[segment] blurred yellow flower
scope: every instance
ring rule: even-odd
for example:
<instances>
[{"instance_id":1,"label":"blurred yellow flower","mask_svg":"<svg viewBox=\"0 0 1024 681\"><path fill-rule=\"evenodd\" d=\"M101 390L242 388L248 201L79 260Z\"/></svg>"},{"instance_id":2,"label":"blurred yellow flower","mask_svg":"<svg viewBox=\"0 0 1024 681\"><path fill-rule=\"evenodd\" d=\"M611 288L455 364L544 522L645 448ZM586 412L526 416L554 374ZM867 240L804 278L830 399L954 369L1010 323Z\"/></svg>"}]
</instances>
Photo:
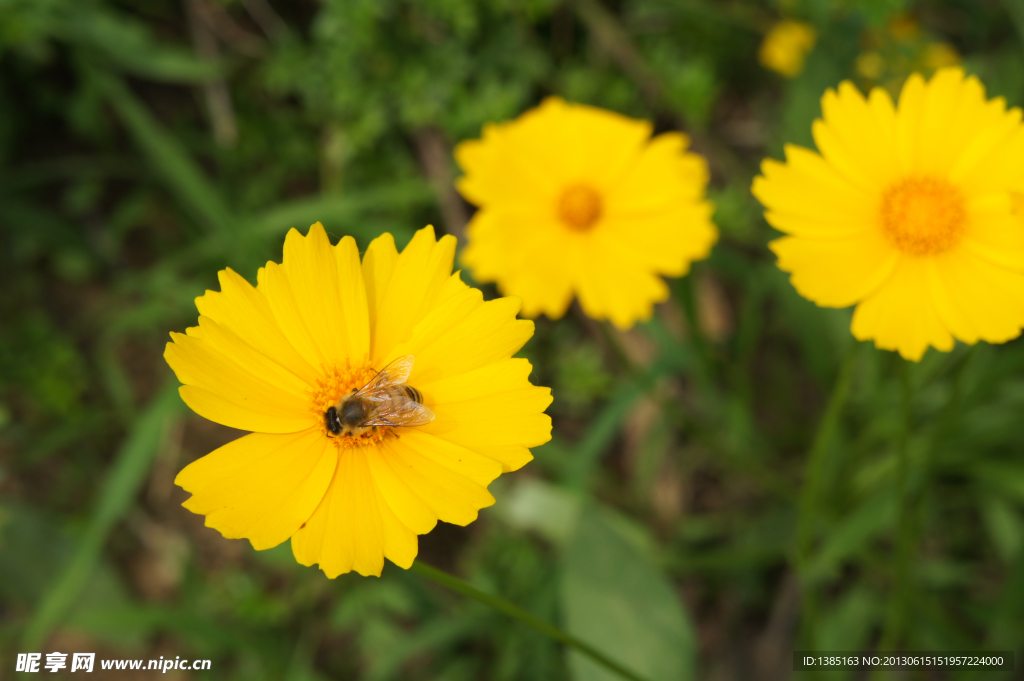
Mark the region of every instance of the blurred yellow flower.
<instances>
[{"instance_id":1,"label":"blurred yellow flower","mask_svg":"<svg viewBox=\"0 0 1024 681\"><path fill-rule=\"evenodd\" d=\"M972 344L979 340L999 343L1017 337L1024 322L1024 231L1013 201L1024 189L1024 130L1019 109L1006 110L1004 99L986 100L983 85L956 67L941 70L928 82L916 73L905 82L896 108L885 90L875 87L866 100L849 81L822 98L823 120L814 121L813 133L819 152L787 145L785 163L765 159L752 191L767 209L765 215L772 226L788 235L771 243L781 269L791 273L792 284L805 297L825 307L856 306L851 329L856 339L873 339L879 348L898 350L904 358L918 360L929 346L948 352L955 338Z\"/></svg>"},{"instance_id":2,"label":"blurred yellow flower","mask_svg":"<svg viewBox=\"0 0 1024 681\"><path fill-rule=\"evenodd\" d=\"M816 43L816 32L812 26L806 23L792 20L783 20L776 23L765 37L760 47L759 56L760 63L765 67L775 71L789 78L797 76L804 69L805 59Z\"/></svg>"},{"instance_id":3,"label":"blurred yellow flower","mask_svg":"<svg viewBox=\"0 0 1024 681\"><path fill-rule=\"evenodd\" d=\"M589 106L569 104L558 98L550 98L510 123L486 125L481 139L461 143L454 154L466 174L456 183L461 194L480 208L467 227L467 245L461 258L479 282L496 282L503 294L521 297L525 316L561 317L576 294L586 315L609 320L623 330L652 315L653 304L668 298L669 290L660 275L679 277L687 273L691 261L705 257L718 236L711 219L713 208L703 196L709 173L704 158L686 151L689 140L683 133L669 132L651 139L652 124Z\"/></svg>"},{"instance_id":4,"label":"blurred yellow flower","mask_svg":"<svg viewBox=\"0 0 1024 681\"><path fill-rule=\"evenodd\" d=\"M947 43L941 42L932 42L927 44L922 55L922 60L924 67L930 70L936 70L946 67L955 66L959 64L961 60L960 56L956 50L952 46Z\"/></svg>"},{"instance_id":5,"label":"blurred yellow flower","mask_svg":"<svg viewBox=\"0 0 1024 681\"><path fill-rule=\"evenodd\" d=\"M292 229L285 239L283 265L271 262L259 271L256 288L229 268L219 273L221 289L196 299L200 323L166 345L165 358L182 383L181 398L199 415L236 429L253 431L185 467L175 481L192 495L184 507L206 516L206 524L229 538L248 538L256 550L268 549L290 538L295 559L306 566L318 563L329 578L353 570L365 575L380 575L385 557L407 569L417 555L417 535L429 532L439 520L465 526L494 501L486 486L502 472L518 469L533 458L528 450L550 438L550 419L543 412L551 401L550 390L529 384L530 362L510 357L533 335L533 322L515 319L520 303L508 297L484 303L481 294L451 273L456 240L449 236L436 241L431 227L419 231L401 254L388 233L371 242L362 261L351 236L332 246L319 222L304 237ZM399 357L406 370L394 370L393 382L419 391L389 396L380 395L362 416L329 414L339 400L364 386ZM400 407L434 415L431 421L399 429L391 424Z\"/></svg>"},{"instance_id":6,"label":"blurred yellow flower","mask_svg":"<svg viewBox=\"0 0 1024 681\"><path fill-rule=\"evenodd\" d=\"M858 74L862 77L871 80L878 80L884 72L885 68L885 62L883 57L878 52L873 51L860 54L855 61L855 67Z\"/></svg>"}]
</instances>

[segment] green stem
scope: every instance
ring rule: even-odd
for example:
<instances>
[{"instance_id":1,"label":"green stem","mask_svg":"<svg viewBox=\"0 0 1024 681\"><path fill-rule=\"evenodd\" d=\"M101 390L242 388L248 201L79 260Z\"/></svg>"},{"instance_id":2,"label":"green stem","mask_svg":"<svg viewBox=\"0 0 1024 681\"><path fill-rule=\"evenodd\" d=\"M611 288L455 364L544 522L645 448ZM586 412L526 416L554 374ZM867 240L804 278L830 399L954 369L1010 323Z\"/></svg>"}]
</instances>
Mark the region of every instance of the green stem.
<instances>
[{"instance_id":1,"label":"green stem","mask_svg":"<svg viewBox=\"0 0 1024 681\"><path fill-rule=\"evenodd\" d=\"M895 581L891 603L878 647L878 651L893 651L903 637L908 612L910 559L914 542L913 519L913 506L910 502L908 489L910 465L909 454L909 442L911 429L913 393L910 377L910 363L902 359L900 372L902 402L901 427L897 451L896 473L897 499L897 537Z\"/></svg>"},{"instance_id":2,"label":"green stem","mask_svg":"<svg viewBox=\"0 0 1024 681\"><path fill-rule=\"evenodd\" d=\"M825 410L816 432L808 455L799 505L799 515L797 533L797 567L800 577L802 594L803 644L807 650L815 650L814 631L817 607L815 590L809 570L814 540L814 531L818 510L822 472L828 446L832 439L848 396L852 375L860 345L854 342L842 363Z\"/></svg>"},{"instance_id":3,"label":"green stem","mask_svg":"<svg viewBox=\"0 0 1024 681\"><path fill-rule=\"evenodd\" d=\"M576 649L586 655L599 664L622 677L631 681L648 681L642 677L620 665L589 645L504 599L481 591L463 580L419 561L415 561L410 570L463 595L470 597L503 613L542 634L558 642Z\"/></svg>"}]
</instances>

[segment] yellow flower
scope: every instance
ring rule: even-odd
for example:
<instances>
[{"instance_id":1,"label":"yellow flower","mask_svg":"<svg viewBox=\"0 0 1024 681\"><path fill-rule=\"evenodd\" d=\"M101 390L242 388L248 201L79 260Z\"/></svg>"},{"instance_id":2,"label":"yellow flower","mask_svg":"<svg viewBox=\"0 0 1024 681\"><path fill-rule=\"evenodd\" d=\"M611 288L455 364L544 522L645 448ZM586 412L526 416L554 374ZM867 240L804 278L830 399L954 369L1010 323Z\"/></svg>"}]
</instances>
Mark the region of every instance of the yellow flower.
<instances>
[{"instance_id":1,"label":"yellow flower","mask_svg":"<svg viewBox=\"0 0 1024 681\"><path fill-rule=\"evenodd\" d=\"M959 64L961 60L960 56L954 47L944 42L929 42L923 50L922 58L925 68L934 70Z\"/></svg>"},{"instance_id":2,"label":"yellow flower","mask_svg":"<svg viewBox=\"0 0 1024 681\"><path fill-rule=\"evenodd\" d=\"M797 77L803 70L806 56L813 48L816 42L816 33L813 27L806 23L792 20L783 20L776 23L770 30L762 42L759 53L760 63L765 67L775 71L788 78Z\"/></svg>"},{"instance_id":3,"label":"yellow flower","mask_svg":"<svg viewBox=\"0 0 1024 681\"><path fill-rule=\"evenodd\" d=\"M330 578L354 569L364 575L380 575L384 557L407 569L417 555L417 535L429 532L439 520L465 526L494 501L486 486L502 472L518 469L533 458L528 450L550 438L550 419L543 412L551 400L549 389L531 386L529 361L510 357L533 335L533 322L515 319L520 303L508 297L484 303L481 294L451 273L456 239L449 236L436 241L431 227L420 230L400 254L389 233L371 242L361 263L354 239L346 236L333 248L319 222L304 237L292 229L285 240L283 264L271 263L259 270L256 288L230 269L219 272L221 290L198 297L199 323L167 344L165 358L183 384L180 397L199 415L236 429L253 431L187 466L175 481L192 495L184 507L206 516L206 524L229 538L248 538L256 549L268 549L290 538L295 558L304 565L318 564ZM392 360L413 357L407 382L436 417L427 424L400 428L384 426L335 434L324 414L344 396L363 386Z\"/></svg>"},{"instance_id":4,"label":"yellow flower","mask_svg":"<svg viewBox=\"0 0 1024 681\"><path fill-rule=\"evenodd\" d=\"M885 60L877 51L870 51L859 55L855 61L855 69L860 76L869 80L878 80L882 75L885 69Z\"/></svg>"},{"instance_id":5,"label":"yellow flower","mask_svg":"<svg viewBox=\"0 0 1024 681\"><path fill-rule=\"evenodd\" d=\"M468 243L461 258L479 282L496 282L504 294L522 297L524 316L562 317L575 294L587 316L609 320L622 329L651 316L653 304L666 299L670 291L659 275L683 276L692 261L706 256L718 235L711 221L712 205L703 198L709 172L704 158L685 151L689 138L675 131L651 138L651 124L595 108L550 98L510 123L486 125L481 140L465 141L456 148L456 158L466 174L457 182L460 193L480 208L467 228Z\"/></svg>"},{"instance_id":6,"label":"yellow flower","mask_svg":"<svg viewBox=\"0 0 1024 681\"><path fill-rule=\"evenodd\" d=\"M856 306L851 331L858 340L873 339L878 347L897 350L906 358L918 361L929 345L948 352L955 340L1001 342L1017 337L1024 322L1024 229L1015 212L1015 199L1024 188L1024 130L1019 109L1006 110L1004 99L986 100L982 83L957 68L940 69L928 83L916 73L905 82L896 108L886 90L875 88L866 100L849 81L822 98L823 120L814 121L813 134L820 153L792 145L786 147L786 164L766 159L752 190L765 207L768 223L788 235L771 243L781 269L791 273L791 282L802 295L824 307Z\"/></svg>"}]
</instances>

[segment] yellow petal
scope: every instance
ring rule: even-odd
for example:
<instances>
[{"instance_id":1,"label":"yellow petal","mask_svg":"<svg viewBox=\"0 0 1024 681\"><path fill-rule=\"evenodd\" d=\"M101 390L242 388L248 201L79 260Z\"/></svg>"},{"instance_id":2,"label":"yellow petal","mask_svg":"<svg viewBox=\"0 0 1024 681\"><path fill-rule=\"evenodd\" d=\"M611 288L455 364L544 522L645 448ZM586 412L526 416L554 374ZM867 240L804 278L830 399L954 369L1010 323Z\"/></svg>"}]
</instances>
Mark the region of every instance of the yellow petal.
<instances>
[{"instance_id":1,"label":"yellow petal","mask_svg":"<svg viewBox=\"0 0 1024 681\"><path fill-rule=\"evenodd\" d=\"M525 359L509 359L474 371L421 386L425 399L436 414L435 420L419 429L477 452L501 463L504 472L516 470L533 458L528 448L542 445L550 439L551 420L543 411L551 402L550 389L531 386L528 379L531 367Z\"/></svg>"},{"instance_id":2,"label":"yellow petal","mask_svg":"<svg viewBox=\"0 0 1024 681\"><path fill-rule=\"evenodd\" d=\"M428 227L418 231L409 244L398 257L392 275L384 286L375 290L376 320L372 338L371 360L374 366L383 365L385 356L397 345L407 340L416 324L431 310L440 291L450 278L456 242L454 237L447 236L435 242L433 227Z\"/></svg>"},{"instance_id":3,"label":"yellow petal","mask_svg":"<svg viewBox=\"0 0 1024 681\"><path fill-rule=\"evenodd\" d=\"M329 578L354 570L365 576L380 576L385 556L403 568L411 566L417 552L416 535L396 518L379 494L370 472L368 448L342 449L331 484L320 505L306 524L292 538L293 552L298 562L305 565L317 563Z\"/></svg>"},{"instance_id":4,"label":"yellow petal","mask_svg":"<svg viewBox=\"0 0 1024 681\"><path fill-rule=\"evenodd\" d=\"M412 384L435 381L447 376L460 374L506 358L518 351L533 334L534 325L531 321L515 319L521 303L517 298L504 298L483 302L480 290L467 288L432 311L416 328L408 342L392 351L393 357L411 353L416 359L409 381Z\"/></svg>"},{"instance_id":5,"label":"yellow petal","mask_svg":"<svg viewBox=\"0 0 1024 681\"><path fill-rule=\"evenodd\" d=\"M385 233L371 242L364 256L361 267L364 281L372 341L372 334L377 325L378 311L384 293L391 278L398 259L398 253L391 233Z\"/></svg>"},{"instance_id":6,"label":"yellow petal","mask_svg":"<svg viewBox=\"0 0 1024 681\"><path fill-rule=\"evenodd\" d=\"M303 306L298 301L287 271L280 265L269 261L261 273L260 288L265 294L279 327L292 345L308 363L319 368L333 364L338 358L325 353L311 330L306 324L303 313Z\"/></svg>"},{"instance_id":7,"label":"yellow petal","mask_svg":"<svg viewBox=\"0 0 1024 681\"><path fill-rule=\"evenodd\" d=\"M681 133L665 133L654 138L643 150L637 161L617 183L606 191L606 202L615 215L648 215L653 211L680 201L698 201L702 198L709 174L706 161L701 157L694 154L684 153L689 139Z\"/></svg>"},{"instance_id":8,"label":"yellow petal","mask_svg":"<svg viewBox=\"0 0 1024 681\"><path fill-rule=\"evenodd\" d=\"M282 371L269 373L269 379L255 374L253 370L269 370L270 360L254 367L239 365L240 356L226 354L206 339L172 332L173 342L166 345L164 357L184 385L180 390L182 397L192 408L205 417L231 427L268 432L293 432L310 427L311 416L308 411L307 399L298 390L299 380L295 379L288 389L284 389L286 373ZM263 422L267 423L267 429L250 426ZM208 329L216 328L208 323Z\"/></svg>"},{"instance_id":9,"label":"yellow petal","mask_svg":"<svg viewBox=\"0 0 1024 681\"><path fill-rule=\"evenodd\" d=\"M904 358L918 361L929 346L947 352L953 348L953 337L939 316L930 296L927 270L930 264L930 259L902 256L897 268L887 282L856 307L850 331L859 340L873 340L879 348L899 351Z\"/></svg>"},{"instance_id":10,"label":"yellow petal","mask_svg":"<svg viewBox=\"0 0 1024 681\"><path fill-rule=\"evenodd\" d=\"M474 140L460 143L455 150L456 161L467 174L456 182L457 189L469 200L478 205L490 203L513 203L525 196L536 197L536 201L546 203L554 200L560 190L562 178L571 173L566 163L566 154L550 154L553 141L566 139L571 136L572 117L568 115L571 107L559 98L547 98L539 107L525 113L515 121L501 125L489 124L484 127L482 140Z\"/></svg>"},{"instance_id":11,"label":"yellow petal","mask_svg":"<svg viewBox=\"0 0 1024 681\"><path fill-rule=\"evenodd\" d=\"M520 297L523 301L522 315L533 318L542 313L553 319L563 316L573 297L573 285L570 271L565 262L565 255L568 249L574 247L566 230L548 215L526 215L500 207L488 208L477 211L467 228L468 244L461 254L462 263L473 272L474 278L482 282L498 281L503 295ZM533 224L537 228L524 230L518 228L524 224Z\"/></svg>"},{"instance_id":12,"label":"yellow petal","mask_svg":"<svg viewBox=\"0 0 1024 681\"><path fill-rule=\"evenodd\" d=\"M205 295L196 299L196 305L201 315L208 317L231 331L262 354L294 373L308 383L312 383L316 377L316 369L303 359L283 334L264 295L230 268L218 273L222 292L207 291Z\"/></svg>"},{"instance_id":13,"label":"yellow petal","mask_svg":"<svg viewBox=\"0 0 1024 681\"><path fill-rule=\"evenodd\" d=\"M896 133L896 112L888 93L879 88L873 90L869 99L865 99L853 84L847 81L840 85L838 91L828 90L822 99L823 118L815 128L815 140L823 156L838 168L842 167L861 186L873 191L886 186L898 176L900 171L894 144Z\"/></svg>"},{"instance_id":14,"label":"yellow petal","mask_svg":"<svg viewBox=\"0 0 1024 681\"><path fill-rule=\"evenodd\" d=\"M194 495L183 504L188 510L206 515L206 525L218 530L227 538L249 538L255 549L262 550L276 546L290 537L308 520L322 499L335 469L336 450L319 432L307 431L299 434L281 435L254 433L235 440L191 464L178 475L175 482Z\"/></svg>"},{"instance_id":15,"label":"yellow petal","mask_svg":"<svg viewBox=\"0 0 1024 681\"><path fill-rule=\"evenodd\" d=\"M570 256L580 304L586 315L598 319L608 319L619 329L628 329L638 321L645 321L651 317L654 304L668 298L669 291L664 281L646 265L627 252L616 254L596 240L580 242L580 248Z\"/></svg>"},{"instance_id":16,"label":"yellow petal","mask_svg":"<svg viewBox=\"0 0 1024 681\"><path fill-rule=\"evenodd\" d=\"M334 248L334 252L338 274L339 292L342 299L341 313L342 317L341 324L346 336L345 340L342 344L354 364L367 360L370 352L370 325L366 287L356 242L352 237L346 236L341 239Z\"/></svg>"},{"instance_id":17,"label":"yellow petal","mask_svg":"<svg viewBox=\"0 0 1024 681\"><path fill-rule=\"evenodd\" d=\"M819 305L827 307L846 307L862 300L884 284L894 271L900 259L900 252L891 245L879 231L869 230L860 236L848 239L827 240L787 237L771 242L770 247L778 257L778 268L791 273L791 282L801 295Z\"/></svg>"},{"instance_id":18,"label":"yellow petal","mask_svg":"<svg viewBox=\"0 0 1024 681\"><path fill-rule=\"evenodd\" d=\"M778 230L791 235L818 238L850 238L874 226L881 197L872 195L847 182L818 153L788 144L786 150L787 163L783 164L769 159L762 164L762 176L755 178L752 191L767 209L765 216L769 223Z\"/></svg>"},{"instance_id":19,"label":"yellow petal","mask_svg":"<svg viewBox=\"0 0 1024 681\"><path fill-rule=\"evenodd\" d=\"M274 389L286 394L290 402L304 402L311 384L292 372L291 367L283 366L273 359L264 355L230 330L207 317L201 315L198 320L203 342L216 356L218 361L228 358L233 363L244 369L250 374L260 378Z\"/></svg>"},{"instance_id":20,"label":"yellow petal","mask_svg":"<svg viewBox=\"0 0 1024 681\"><path fill-rule=\"evenodd\" d=\"M366 314L365 294L360 275L358 284L353 276L359 268L353 269L352 256L358 257L354 242L351 238L345 246L339 245L343 249L347 277L343 283L340 279L339 252L331 244L321 224L317 223L310 228L306 237L302 237L295 229L290 230L285 240L282 270L287 274L289 287L294 297L295 309L279 320L283 326L295 323L295 312L309 334L310 345L316 347L316 356L326 363L340 363L346 360L358 362L368 353L368 318Z\"/></svg>"},{"instance_id":21,"label":"yellow petal","mask_svg":"<svg viewBox=\"0 0 1024 681\"><path fill-rule=\"evenodd\" d=\"M1021 223L1021 217L1015 214L1010 196L1005 192L995 192L990 194L977 196L968 203L968 224L966 233L963 238L962 246L976 256L996 266L1016 271L1024 271L1024 229Z\"/></svg>"},{"instance_id":22,"label":"yellow petal","mask_svg":"<svg viewBox=\"0 0 1024 681\"><path fill-rule=\"evenodd\" d=\"M955 337L968 343L983 340L994 343L1001 343L1018 336L1024 321L1024 274L1007 271L984 262L962 249L956 249L934 259L931 265L929 283L940 315Z\"/></svg>"},{"instance_id":23,"label":"yellow petal","mask_svg":"<svg viewBox=\"0 0 1024 681\"><path fill-rule=\"evenodd\" d=\"M406 441L408 436L401 439L387 439L382 442L378 455L394 475L401 479L430 510L431 514L439 520L459 525L466 525L475 520L479 509L492 505L495 501L485 487L446 466L437 462L423 450L425 446L421 440ZM399 508L392 506L400 517Z\"/></svg>"},{"instance_id":24,"label":"yellow petal","mask_svg":"<svg viewBox=\"0 0 1024 681\"><path fill-rule=\"evenodd\" d=\"M308 429L313 423L312 416L308 413L302 416L279 415L271 411L261 411L255 408L242 397L229 396L215 393L205 389L187 385L179 386L179 393L183 401L194 411L201 416L217 423L241 430L268 433L292 433Z\"/></svg>"}]
</instances>

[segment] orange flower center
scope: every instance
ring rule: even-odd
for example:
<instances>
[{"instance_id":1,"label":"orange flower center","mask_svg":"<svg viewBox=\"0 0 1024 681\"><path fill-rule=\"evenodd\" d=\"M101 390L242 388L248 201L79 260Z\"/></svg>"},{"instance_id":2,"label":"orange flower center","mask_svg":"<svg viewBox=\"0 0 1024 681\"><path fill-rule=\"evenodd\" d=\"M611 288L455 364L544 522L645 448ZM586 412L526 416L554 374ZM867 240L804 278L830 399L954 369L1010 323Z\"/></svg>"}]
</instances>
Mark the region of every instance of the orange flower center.
<instances>
[{"instance_id":1,"label":"orange flower center","mask_svg":"<svg viewBox=\"0 0 1024 681\"><path fill-rule=\"evenodd\" d=\"M602 213L602 203L601 196L593 189L586 185L581 184L571 186L562 193L558 203L558 214L563 223L575 231L589 231L600 218Z\"/></svg>"},{"instance_id":2,"label":"orange flower center","mask_svg":"<svg viewBox=\"0 0 1024 681\"><path fill-rule=\"evenodd\" d=\"M368 366L351 367L347 361L343 367L336 365L321 368L322 376L316 380L316 387L310 391L310 411L314 414L321 432L338 448L370 445L380 442L388 431L386 426L373 427L365 433L357 436L348 434L342 435L335 435L328 430L325 416L328 409L336 405L343 396L364 386L376 375L377 371Z\"/></svg>"},{"instance_id":3,"label":"orange flower center","mask_svg":"<svg viewBox=\"0 0 1024 681\"><path fill-rule=\"evenodd\" d=\"M946 180L933 177L911 177L892 185L884 194L881 207L881 217L883 230L896 246L905 253L920 256L939 254L954 246L960 239L966 227L967 220L965 199L958 188Z\"/></svg>"}]
</instances>

